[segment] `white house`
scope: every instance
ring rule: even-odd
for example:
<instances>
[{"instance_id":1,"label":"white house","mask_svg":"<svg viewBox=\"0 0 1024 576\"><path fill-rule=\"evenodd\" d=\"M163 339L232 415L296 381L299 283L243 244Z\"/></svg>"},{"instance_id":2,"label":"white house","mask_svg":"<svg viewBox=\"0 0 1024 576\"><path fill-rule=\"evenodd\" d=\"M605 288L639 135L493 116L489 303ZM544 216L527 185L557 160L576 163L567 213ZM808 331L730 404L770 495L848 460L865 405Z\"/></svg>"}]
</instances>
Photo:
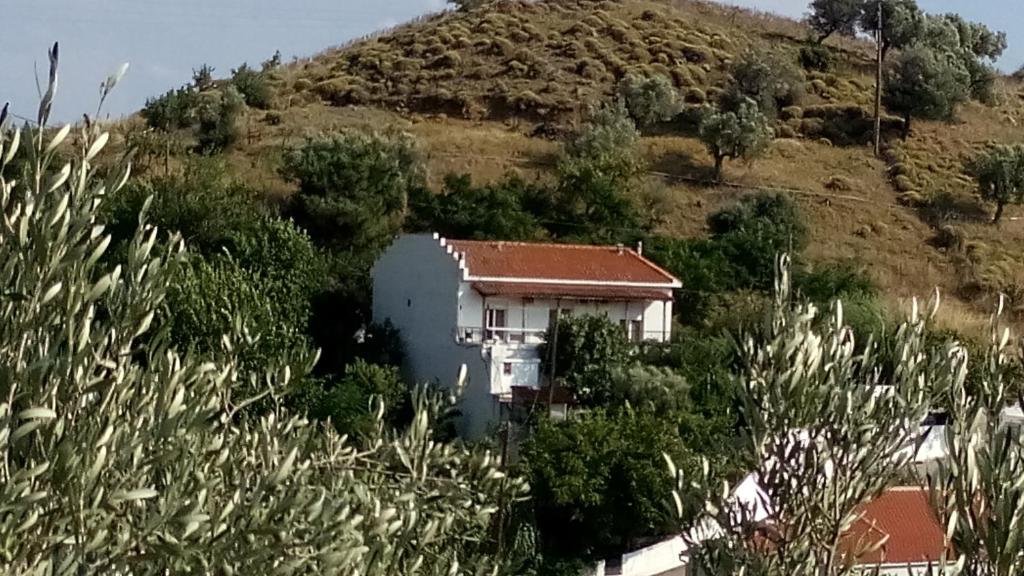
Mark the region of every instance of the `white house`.
<instances>
[{"instance_id":1,"label":"white house","mask_svg":"<svg viewBox=\"0 0 1024 576\"><path fill-rule=\"evenodd\" d=\"M624 247L490 241L447 240L436 234L402 235L385 251L373 268L373 321L390 321L401 332L406 351L406 373L411 379L446 385L455 382L460 366L466 364L468 377L463 395L461 432L468 437L480 437L498 420L503 403L511 402L513 387L537 389L541 386L539 346L549 325L557 314L602 314L622 326L631 340L668 341L671 335L673 290L682 286L678 280L634 250Z\"/></svg>"}]
</instances>

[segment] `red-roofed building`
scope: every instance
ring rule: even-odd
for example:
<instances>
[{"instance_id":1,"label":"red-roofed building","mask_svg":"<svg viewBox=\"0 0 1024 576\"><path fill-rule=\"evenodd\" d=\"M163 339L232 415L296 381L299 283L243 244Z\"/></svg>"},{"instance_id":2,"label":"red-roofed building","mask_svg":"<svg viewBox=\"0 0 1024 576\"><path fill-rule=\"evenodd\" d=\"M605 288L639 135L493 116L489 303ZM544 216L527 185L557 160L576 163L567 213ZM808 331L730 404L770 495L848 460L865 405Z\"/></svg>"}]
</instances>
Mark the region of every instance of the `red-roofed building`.
<instances>
[{"instance_id":1,"label":"red-roofed building","mask_svg":"<svg viewBox=\"0 0 1024 576\"><path fill-rule=\"evenodd\" d=\"M541 384L539 346L552 320L560 314L601 314L620 325L631 340L669 341L671 331L673 291L682 285L677 279L632 249L621 246L595 246L543 243L449 240L435 235L403 235L376 262L373 272L373 317L376 322L390 321L401 331L406 350L408 376L418 381L454 382L461 365L467 365L468 382L463 394L463 434L479 438L497 420L503 403L511 402L513 387L539 388Z\"/></svg>"},{"instance_id":2,"label":"red-roofed building","mask_svg":"<svg viewBox=\"0 0 1024 576\"><path fill-rule=\"evenodd\" d=\"M899 487L888 490L860 510L861 516L850 529L843 543L848 554L856 555L856 565L868 568L878 567L880 576L921 576L931 573L940 574L939 564L946 549L943 526L937 518L929 501L929 490L919 487ZM873 548L881 542L881 547L863 554L857 551ZM946 556L951 562L956 558L950 551Z\"/></svg>"}]
</instances>

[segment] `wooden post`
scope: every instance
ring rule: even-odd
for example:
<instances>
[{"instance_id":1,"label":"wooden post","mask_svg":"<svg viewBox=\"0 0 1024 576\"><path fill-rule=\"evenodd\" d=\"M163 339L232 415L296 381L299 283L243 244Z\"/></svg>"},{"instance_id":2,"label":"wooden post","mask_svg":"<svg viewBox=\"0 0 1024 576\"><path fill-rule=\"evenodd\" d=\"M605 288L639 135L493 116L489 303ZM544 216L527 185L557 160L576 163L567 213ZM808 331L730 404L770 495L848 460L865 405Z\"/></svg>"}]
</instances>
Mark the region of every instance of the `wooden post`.
<instances>
[{"instance_id":1,"label":"wooden post","mask_svg":"<svg viewBox=\"0 0 1024 576\"><path fill-rule=\"evenodd\" d=\"M877 6L878 14L878 28L876 31L876 91L875 96L874 153L876 157L881 158L881 106L882 92L883 70L883 52L882 48L883 40L883 17L882 0L878 0Z\"/></svg>"}]
</instances>

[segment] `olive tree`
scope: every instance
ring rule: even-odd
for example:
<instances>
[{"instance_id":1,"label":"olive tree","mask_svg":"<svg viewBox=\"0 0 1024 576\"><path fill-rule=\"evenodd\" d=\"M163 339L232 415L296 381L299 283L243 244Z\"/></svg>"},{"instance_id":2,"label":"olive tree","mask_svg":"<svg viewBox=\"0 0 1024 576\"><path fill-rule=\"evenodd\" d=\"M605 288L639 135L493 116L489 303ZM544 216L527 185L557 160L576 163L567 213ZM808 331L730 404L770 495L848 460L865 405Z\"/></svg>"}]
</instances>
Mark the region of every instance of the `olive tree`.
<instances>
[{"instance_id":1,"label":"olive tree","mask_svg":"<svg viewBox=\"0 0 1024 576\"><path fill-rule=\"evenodd\" d=\"M865 0L812 0L809 7L811 11L808 17L808 23L818 34L817 40L819 44L834 34L839 34L845 36L855 36L857 29L857 25L864 10Z\"/></svg>"},{"instance_id":2,"label":"olive tree","mask_svg":"<svg viewBox=\"0 0 1024 576\"><path fill-rule=\"evenodd\" d=\"M716 180L721 180L723 166L725 158L744 158L749 159L757 156L765 150L773 138L773 132L766 118L752 101L748 100L741 104L736 112L713 110L706 114L700 123L699 132L700 138L714 159L714 176Z\"/></svg>"},{"instance_id":3,"label":"olive tree","mask_svg":"<svg viewBox=\"0 0 1024 576\"><path fill-rule=\"evenodd\" d=\"M628 74L619 82L618 89L619 96L623 99L632 117L640 127L647 127L660 122L670 120L681 111L682 101L678 92L668 78L661 74L654 74L650 76L641 76L634 74Z\"/></svg>"},{"instance_id":4,"label":"olive tree","mask_svg":"<svg viewBox=\"0 0 1024 576\"><path fill-rule=\"evenodd\" d=\"M900 52L886 67L884 74L883 102L888 109L904 117L903 138L909 135L912 119L949 120L954 116L958 105L968 99L970 87L969 74L958 59L948 54L923 47L914 47Z\"/></svg>"},{"instance_id":5,"label":"olive tree","mask_svg":"<svg viewBox=\"0 0 1024 576\"><path fill-rule=\"evenodd\" d=\"M238 573L269 574L450 574L491 570L495 560L480 546L501 490L509 500L521 494L521 483L505 478L487 455L433 442L430 421L437 402L420 395L415 422L402 434L379 427L366 444L355 444L284 410L282 400L291 384L310 370L316 355L301 352L271 360L258 374L239 366L238 353L258 339L240 314L219 349L201 357L170 348L157 319L175 270L188 256L180 237L158 243L159 231L142 220L128 243L123 264L109 268L103 256L112 239L99 223L99 206L129 178L128 166L113 167L100 179L95 162L110 136L88 118L75 129L0 129L0 509L0 572L27 575ZM37 125L47 125L57 83L57 46L51 50L49 82L38 111ZM19 149L29 156L28 178L8 180L3 169ZM70 151L73 161L55 164L58 151ZM117 74L103 85L104 98L118 81ZM258 412L250 409L258 401L266 407Z\"/></svg>"},{"instance_id":6,"label":"olive tree","mask_svg":"<svg viewBox=\"0 0 1024 576\"><path fill-rule=\"evenodd\" d=\"M737 375L746 461L754 462L751 477L761 492L758 503L744 506L730 499L730 488L712 484L706 474L694 484L705 491L706 517L686 533L697 549L694 559L709 575L746 573L794 576L832 576L852 571L843 554L861 555L880 542L863 542L852 550L841 540L858 517L858 508L906 475L919 427L927 413L933 386L949 385L959 369L946 355L926 352L926 317L916 309L895 336L895 357L902 359L894 370L886 370L873 341L860 348L845 321L841 302L836 302L826 318L813 304L791 301L788 258L780 260L773 310L761 335L745 337L740 348L741 368ZM674 497L680 513L692 479L682 475Z\"/></svg>"},{"instance_id":7,"label":"olive tree","mask_svg":"<svg viewBox=\"0 0 1024 576\"><path fill-rule=\"evenodd\" d=\"M998 223L1007 204L1013 203L1018 204L1024 202L1024 145L997 145L981 153L968 163L967 170L977 181L980 195L984 200L995 203L996 208L992 223Z\"/></svg>"},{"instance_id":8,"label":"olive tree","mask_svg":"<svg viewBox=\"0 0 1024 576\"><path fill-rule=\"evenodd\" d=\"M1009 423L1004 416L1005 406L1022 399L1012 392L1016 383L1010 380L1008 371L1016 354L1010 350L1010 332L998 322L1005 301L1001 300L994 319L987 354L970 366L980 371L979 385L969 391L964 385L968 372L968 354L966 348L957 343L950 344L948 353L958 365L956 386L947 387L944 405L948 407L950 418L945 430L949 453L946 461L940 461L939 471L931 476L932 499L958 557L956 567L959 573L973 575L1012 576L1024 574L1024 544L1020 537L1020 527L1024 519L1024 445L1020 423Z\"/></svg>"},{"instance_id":9,"label":"olive tree","mask_svg":"<svg viewBox=\"0 0 1024 576\"><path fill-rule=\"evenodd\" d=\"M866 0L863 5L863 12L860 23L862 30L875 36L880 26L879 17L879 5L881 9L882 17L881 26L882 30L881 45L883 59L887 58L889 51L893 49L902 49L908 47L918 39L924 22L924 14L918 6L916 0Z\"/></svg>"}]
</instances>

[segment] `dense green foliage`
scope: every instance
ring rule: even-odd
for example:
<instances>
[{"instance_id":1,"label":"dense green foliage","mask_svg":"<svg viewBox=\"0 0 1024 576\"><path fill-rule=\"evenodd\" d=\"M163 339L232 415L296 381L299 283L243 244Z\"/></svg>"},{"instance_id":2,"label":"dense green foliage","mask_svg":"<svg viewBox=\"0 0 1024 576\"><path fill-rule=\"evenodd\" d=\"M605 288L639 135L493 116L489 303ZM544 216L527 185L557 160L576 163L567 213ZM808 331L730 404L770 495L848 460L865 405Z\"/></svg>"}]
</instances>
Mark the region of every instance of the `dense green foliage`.
<instances>
[{"instance_id":1,"label":"dense green foliage","mask_svg":"<svg viewBox=\"0 0 1024 576\"><path fill-rule=\"evenodd\" d=\"M857 31L857 27L866 4L865 0L813 0L810 4L810 14L808 18L808 23L818 34L818 44L834 34L838 34L846 36L854 36Z\"/></svg>"},{"instance_id":2,"label":"dense green foliage","mask_svg":"<svg viewBox=\"0 0 1024 576\"><path fill-rule=\"evenodd\" d=\"M270 107L272 95L271 89L264 72L255 70L244 63L232 71L231 84L241 95L246 105L258 109L266 109Z\"/></svg>"},{"instance_id":3,"label":"dense green foliage","mask_svg":"<svg viewBox=\"0 0 1024 576\"><path fill-rule=\"evenodd\" d=\"M789 60L756 52L746 52L730 65L729 80L719 100L719 106L724 112L743 113L743 108L751 101L756 105L756 109L769 118L775 118L781 108L799 103L803 95L804 77L800 70Z\"/></svg>"},{"instance_id":4,"label":"dense green foliage","mask_svg":"<svg viewBox=\"0 0 1024 576\"><path fill-rule=\"evenodd\" d=\"M522 449L523 469L534 493L533 506L540 532L540 549L546 557L599 559L624 552L670 533L672 528L664 503L664 495L672 486L672 478L666 473L663 453L680 460L686 453L672 422L650 413L625 410L597 410L564 422L542 421Z\"/></svg>"},{"instance_id":5,"label":"dense green foliage","mask_svg":"<svg viewBox=\"0 0 1024 576\"><path fill-rule=\"evenodd\" d=\"M992 222L998 223L1007 204L1019 204L1024 202L1024 145L1001 145L990 148L969 161L967 169L977 182L980 196L985 200L993 203L997 206Z\"/></svg>"},{"instance_id":6,"label":"dense green foliage","mask_svg":"<svg viewBox=\"0 0 1024 576\"><path fill-rule=\"evenodd\" d=\"M671 80L664 75L656 74L649 76L641 76L634 74L628 74L619 81L617 91L619 96L624 102L631 116L638 126L647 127L660 122L668 121L681 111L682 101L680 94L673 85Z\"/></svg>"},{"instance_id":7,"label":"dense green foliage","mask_svg":"<svg viewBox=\"0 0 1024 576\"><path fill-rule=\"evenodd\" d=\"M887 57L890 50L895 49L903 49L913 44L919 37L925 16L918 6L915 0L884 0L880 2L865 2L863 14L860 24L863 31L872 35L876 35L879 28L879 18L878 7L881 6L882 26L882 47L883 59Z\"/></svg>"},{"instance_id":8,"label":"dense green foliage","mask_svg":"<svg viewBox=\"0 0 1024 576\"><path fill-rule=\"evenodd\" d=\"M609 404L611 400L614 372L627 364L631 349L624 329L612 323L603 316L585 315L580 317L566 316L560 318L557 326L550 327L545 337L545 343L539 351L544 372L550 374L553 363L555 377L561 379L561 384L569 388L584 406L600 406ZM558 330L557 345L554 336L554 330Z\"/></svg>"},{"instance_id":9,"label":"dense green foliage","mask_svg":"<svg viewBox=\"0 0 1024 576\"><path fill-rule=\"evenodd\" d=\"M521 498L525 485L500 473L487 455L435 442L430 423L442 405L424 396L417 397L415 423L403 432L373 431L365 443L352 443L285 410L279 400L309 371L313 358L305 353L279 349L260 369L245 370L239 351L260 335L244 331L259 304L241 297L220 347L207 353L187 352L169 345L160 314L169 292L178 286L177 268L189 265L182 241L138 220L115 264L104 254L114 243L99 221L105 194L117 195L128 170L114 165L108 183L98 180L92 161L110 137L91 121L79 127L80 150L65 179L47 182L67 129L47 138L42 130L26 132L21 143L36 150L29 169L35 178L8 180L4 171L10 148L0 155L0 255L4 303L0 308L1 438L0 505L6 512L0 520L0 572L25 575L86 574L288 573L293 574L441 574L501 572L500 562L483 537L499 504ZM41 124L46 124L55 88L57 46L51 52L50 84L40 109ZM0 148L13 145L5 126L0 126ZM201 273L229 280L234 272L212 269ZM266 403L262 414L247 410L257 400ZM117 80L104 83L104 96Z\"/></svg>"},{"instance_id":10,"label":"dense green foliage","mask_svg":"<svg viewBox=\"0 0 1024 576\"><path fill-rule=\"evenodd\" d=\"M969 97L970 83L969 75L960 62L948 54L923 47L914 47L901 51L886 67L884 77L883 102L888 109L904 117L904 137L909 133L912 118L947 120L952 118L958 105Z\"/></svg>"},{"instance_id":11,"label":"dense green foliage","mask_svg":"<svg viewBox=\"0 0 1024 576\"><path fill-rule=\"evenodd\" d=\"M298 184L298 191L292 201L290 212L298 223L322 246L366 254L372 259L402 227L406 215L410 191L423 185L424 171L419 150L410 136L402 133L368 134L348 132L322 138L312 139L285 154L281 170L282 175Z\"/></svg>"},{"instance_id":12,"label":"dense green foliage","mask_svg":"<svg viewBox=\"0 0 1024 576\"><path fill-rule=\"evenodd\" d=\"M774 133L767 120L751 99L738 106L736 112L711 110L706 113L700 123L699 132L700 138L714 159L714 176L716 180L721 180L725 158L732 159L740 158L751 159L762 153L770 143Z\"/></svg>"},{"instance_id":13,"label":"dense green foliage","mask_svg":"<svg viewBox=\"0 0 1024 576\"><path fill-rule=\"evenodd\" d=\"M196 130L197 149L204 154L213 154L227 150L237 142L240 136L238 121L245 104L243 97L233 86L228 86L216 97L211 96L201 100L197 110L198 123Z\"/></svg>"},{"instance_id":14,"label":"dense green foliage","mask_svg":"<svg viewBox=\"0 0 1024 576\"><path fill-rule=\"evenodd\" d=\"M175 88L158 97L148 99L140 113L150 127L165 131L177 129L191 128L196 121L196 112L198 105L198 93L190 87Z\"/></svg>"},{"instance_id":15,"label":"dense green foliage","mask_svg":"<svg viewBox=\"0 0 1024 576\"><path fill-rule=\"evenodd\" d=\"M486 240L534 240L548 235L545 226L553 216L549 188L536 183L530 183L517 176L509 176L498 182L482 186L474 186L468 175L447 175L442 192L435 194L424 188L416 189L410 198L411 212L405 226L408 230L439 233L445 237Z\"/></svg>"}]
</instances>

